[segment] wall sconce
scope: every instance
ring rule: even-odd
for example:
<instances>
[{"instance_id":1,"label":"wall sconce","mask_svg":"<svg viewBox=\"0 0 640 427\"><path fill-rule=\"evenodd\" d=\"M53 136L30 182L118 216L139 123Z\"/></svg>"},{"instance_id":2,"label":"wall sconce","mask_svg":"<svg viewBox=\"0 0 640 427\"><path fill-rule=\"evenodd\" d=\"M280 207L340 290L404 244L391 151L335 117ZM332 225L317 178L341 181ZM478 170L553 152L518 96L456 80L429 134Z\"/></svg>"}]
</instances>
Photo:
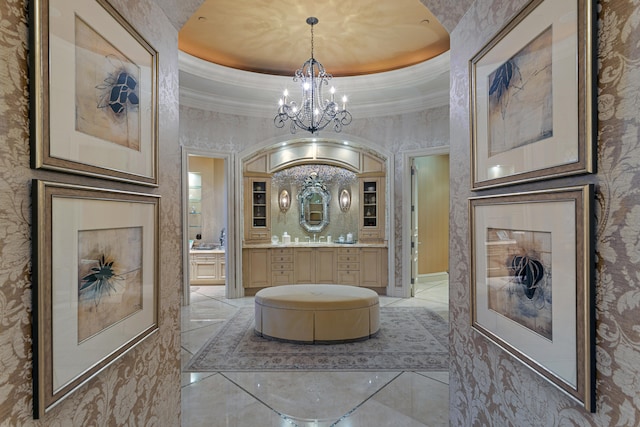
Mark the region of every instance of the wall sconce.
<instances>
[{"instance_id":1,"label":"wall sconce","mask_svg":"<svg viewBox=\"0 0 640 427\"><path fill-rule=\"evenodd\" d=\"M340 194L339 200L339 204L341 211L346 212L349 210L351 203L351 196L348 190L349 189L343 189Z\"/></svg>"},{"instance_id":2,"label":"wall sconce","mask_svg":"<svg viewBox=\"0 0 640 427\"><path fill-rule=\"evenodd\" d=\"M281 211L281 212L286 213L290 207L291 203L291 201L289 193L286 189L284 189L280 192L279 199L279 207Z\"/></svg>"}]
</instances>

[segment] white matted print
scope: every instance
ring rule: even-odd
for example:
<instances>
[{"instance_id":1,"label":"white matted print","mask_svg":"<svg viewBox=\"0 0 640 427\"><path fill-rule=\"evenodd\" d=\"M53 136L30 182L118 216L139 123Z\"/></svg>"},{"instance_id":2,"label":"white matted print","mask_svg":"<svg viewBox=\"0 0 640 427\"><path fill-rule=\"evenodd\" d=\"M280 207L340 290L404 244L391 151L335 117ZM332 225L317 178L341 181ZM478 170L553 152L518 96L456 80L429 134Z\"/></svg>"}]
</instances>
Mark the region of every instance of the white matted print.
<instances>
[{"instance_id":1,"label":"white matted print","mask_svg":"<svg viewBox=\"0 0 640 427\"><path fill-rule=\"evenodd\" d=\"M471 253L472 257L471 299L472 326L590 409L593 408L593 380L594 376L593 351L593 300L592 283L593 265L591 211L594 189L590 185L553 190L472 198L470 204Z\"/></svg>"},{"instance_id":2,"label":"white matted print","mask_svg":"<svg viewBox=\"0 0 640 427\"><path fill-rule=\"evenodd\" d=\"M106 0L74 2L63 0L35 0L32 6L32 126L32 165L37 168L45 168L155 186L157 182L157 53Z\"/></svg>"},{"instance_id":3,"label":"white matted print","mask_svg":"<svg viewBox=\"0 0 640 427\"><path fill-rule=\"evenodd\" d=\"M472 168L472 188L476 189L565 175L592 172L595 119L592 91L592 43L593 35L590 0L533 0L477 54L470 61L470 100Z\"/></svg>"},{"instance_id":4,"label":"white matted print","mask_svg":"<svg viewBox=\"0 0 640 427\"><path fill-rule=\"evenodd\" d=\"M159 196L46 182L37 180L33 182L34 198L34 283L34 414L37 418L86 381L158 329L158 244Z\"/></svg>"}]
</instances>

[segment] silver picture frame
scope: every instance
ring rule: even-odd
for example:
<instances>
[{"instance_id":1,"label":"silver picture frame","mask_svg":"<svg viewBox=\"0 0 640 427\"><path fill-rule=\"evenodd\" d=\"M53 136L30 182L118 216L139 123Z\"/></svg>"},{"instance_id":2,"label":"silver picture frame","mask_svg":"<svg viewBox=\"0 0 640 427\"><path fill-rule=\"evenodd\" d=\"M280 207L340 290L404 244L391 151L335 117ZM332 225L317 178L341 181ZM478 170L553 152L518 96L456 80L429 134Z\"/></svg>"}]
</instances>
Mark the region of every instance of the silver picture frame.
<instances>
[{"instance_id":1,"label":"silver picture frame","mask_svg":"<svg viewBox=\"0 0 640 427\"><path fill-rule=\"evenodd\" d=\"M151 186L158 186L158 52L105 0L71 2L60 0L32 0L30 7L31 48L30 86L31 158L31 167L85 175Z\"/></svg>"},{"instance_id":2,"label":"silver picture frame","mask_svg":"<svg viewBox=\"0 0 640 427\"><path fill-rule=\"evenodd\" d=\"M594 250L593 235L593 184L539 191L470 198L469 205L471 256L471 323L473 328L580 403L589 411L595 410Z\"/></svg>"}]
</instances>

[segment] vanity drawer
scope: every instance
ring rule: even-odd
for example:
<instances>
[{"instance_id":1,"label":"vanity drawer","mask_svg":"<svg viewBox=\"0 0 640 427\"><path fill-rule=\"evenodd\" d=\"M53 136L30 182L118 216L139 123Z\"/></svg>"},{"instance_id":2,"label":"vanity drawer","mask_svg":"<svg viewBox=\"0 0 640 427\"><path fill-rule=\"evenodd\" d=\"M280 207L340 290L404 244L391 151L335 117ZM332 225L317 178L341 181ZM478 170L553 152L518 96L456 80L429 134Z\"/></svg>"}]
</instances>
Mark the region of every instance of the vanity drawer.
<instances>
[{"instance_id":1,"label":"vanity drawer","mask_svg":"<svg viewBox=\"0 0 640 427\"><path fill-rule=\"evenodd\" d=\"M353 285L358 286L360 281L360 275L359 271L338 271L337 274L338 284L349 285Z\"/></svg>"},{"instance_id":2,"label":"vanity drawer","mask_svg":"<svg viewBox=\"0 0 640 427\"><path fill-rule=\"evenodd\" d=\"M361 230L359 234L360 241L361 240L380 240L382 239L382 235L381 231L377 230Z\"/></svg>"},{"instance_id":3,"label":"vanity drawer","mask_svg":"<svg viewBox=\"0 0 640 427\"><path fill-rule=\"evenodd\" d=\"M359 271L360 269L360 263L358 262L339 262L338 265L338 270L341 271L351 271L351 270L355 271Z\"/></svg>"},{"instance_id":4,"label":"vanity drawer","mask_svg":"<svg viewBox=\"0 0 640 427\"><path fill-rule=\"evenodd\" d=\"M266 241L270 240L270 232L266 230L250 230L248 240L255 241Z\"/></svg>"},{"instance_id":5,"label":"vanity drawer","mask_svg":"<svg viewBox=\"0 0 640 427\"><path fill-rule=\"evenodd\" d=\"M193 261L201 263L212 263L217 261L217 258L215 254L191 254L191 257Z\"/></svg>"},{"instance_id":6,"label":"vanity drawer","mask_svg":"<svg viewBox=\"0 0 640 427\"><path fill-rule=\"evenodd\" d=\"M271 251L272 256L292 256L293 254L293 249L291 248L272 248Z\"/></svg>"},{"instance_id":7,"label":"vanity drawer","mask_svg":"<svg viewBox=\"0 0 640 427\"><path fill-rule=\"evenodd\" d=\"M347 255L352 254L350 255L355 255L359 254L359 248L347 247L343 247L338 249L338 254L341 255Z\"/></svg>"},{"instance_id":8,"label":"vanity drawer","mask_svg":"<svg viewBox=\"0 0 640 427\"><path fill-rule=\"evenodd\" d=\"M271 270L274 271L293 271L293 263L289 262L281 262L283 263L278 262L274 262L271 266Z\"/></svg>"},{"instance_id":9,"label":"vanity drawer","mask_svg":"<svg viewBox=\"0 0 640 427\"><path fill-rule=\"evenodd\" d=\"M272 271L271 285L273 286L293 284L293 270L289 271Z\"/></svg>"},{"instance_id":10,"label":"vanity drawer","mask_svg":"<svg viewBox=\"0 0 640 427\"><path fill-rule=\"evenodd\" d=\"M286 255L272 254L271 258L273 263L283 263L281 262L292 263L293 261L293 255Z\"/></svg>"},{"instance_id":11,"label":"vanity drawer","mask_svg":"<svg viewBox=\"0 0 640 427\"><path fill-rule=\"evenodd\" d=\"M338 263L359 263L360 261L360 257L359 253L343 254L339 253L338 256Z\"/></svg>"}]
</instances>

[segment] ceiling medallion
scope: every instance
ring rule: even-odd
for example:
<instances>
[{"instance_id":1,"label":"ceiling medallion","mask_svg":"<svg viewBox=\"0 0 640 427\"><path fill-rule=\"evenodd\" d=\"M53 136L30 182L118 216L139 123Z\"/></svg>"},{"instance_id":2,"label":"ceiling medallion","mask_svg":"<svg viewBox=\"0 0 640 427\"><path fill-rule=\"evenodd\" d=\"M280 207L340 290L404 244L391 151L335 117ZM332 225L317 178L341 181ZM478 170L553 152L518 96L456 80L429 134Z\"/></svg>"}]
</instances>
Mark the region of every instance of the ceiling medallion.
<instances>
[{"instance_id":1,"label":"ceiling medallion","mask_svg":"<svg viewBox=\"0 0 640 427\"><path fill-rule=\"evenodd\" d=\"M328 86L328 82L333 76L325 72L324 66L314 58L313 27L318 23L318 19L310 16L305 22L311 26L311 57L294 73L293 82L300 82L302 91L302 98L299 104L288 100L288 93L286 89L279 103L278 112L274 119L274 123L277 128L283 128L287 120L291 120L290 129L292 133L296 133L297 129L302 129L314 134L332 124L334 132L340 132L343 126L349 125L352 120L351 114L346 108L347 97L343 95L341 108L335 101L335 87L330 87L330 99L323 99L322 92L323 86Z\"/></svg>"}]
</instances>

